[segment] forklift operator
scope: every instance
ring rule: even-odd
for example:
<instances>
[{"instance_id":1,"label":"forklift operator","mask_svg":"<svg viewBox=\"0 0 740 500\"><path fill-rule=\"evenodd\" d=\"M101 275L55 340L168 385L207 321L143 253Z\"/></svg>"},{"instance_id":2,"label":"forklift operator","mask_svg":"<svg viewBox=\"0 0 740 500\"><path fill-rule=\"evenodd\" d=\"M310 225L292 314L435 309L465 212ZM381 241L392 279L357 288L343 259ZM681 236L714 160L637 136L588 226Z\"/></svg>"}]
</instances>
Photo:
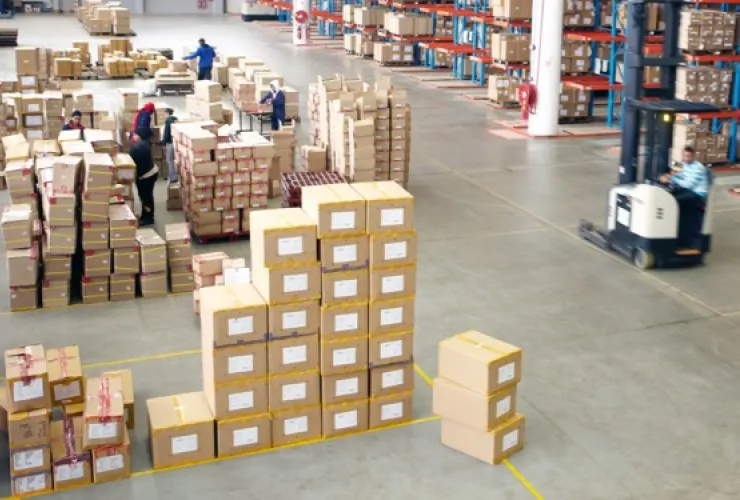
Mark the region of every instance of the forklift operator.
<instances>
[{"instance_id":1,"label":"forklift operator","mask_svg":"<svg viewBox=\"0 0 740 500\"><path fill-rule=\"evenodd\" d=\"M693 239L698 238L701 234L703 216L709 185L709 177L707 169L703 164L695 159L695 150L688 146L683 149L682 167L673 173L661 175L660 182L668 187L678 202L683 218L694 219L689 226L694 234Z\"/></svg>"}]
</instances>

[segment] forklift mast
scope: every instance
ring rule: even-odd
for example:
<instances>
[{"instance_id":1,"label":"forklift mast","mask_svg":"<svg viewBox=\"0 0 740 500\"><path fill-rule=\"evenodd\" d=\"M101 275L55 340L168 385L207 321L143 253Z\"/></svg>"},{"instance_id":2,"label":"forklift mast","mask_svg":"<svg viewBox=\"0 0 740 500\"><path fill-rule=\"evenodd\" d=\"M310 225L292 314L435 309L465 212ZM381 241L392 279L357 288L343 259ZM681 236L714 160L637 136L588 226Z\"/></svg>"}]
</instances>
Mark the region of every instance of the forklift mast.
<instances>
[{"instance_id":1,"label":"forklift mast","mask_svg":"<svg viewBox=\"0 0 740 500\"><path fill-rule=\"evenodd\" d=\"M640 104L645 98L656 99L663 101L675 101L677 66L684 61L678 47L681 9L685 4L685 0L627 0L626 44L624 58L624 116L622 122L621 154L618 184L631 184L645 180L652 180L668 170L675 113L660 113L646 111ZM665 29L662 40L662 55L655 57L646 57L644 51L646 36L646 21L649 4L660 4L664 6L663 18L665 22ZM644 89L644 67L659 67L661 72L659 89ZM643 112L644 112L646 134L643 179L638 179L640 168L640 149Z\"/></svg>"}]
</instances>

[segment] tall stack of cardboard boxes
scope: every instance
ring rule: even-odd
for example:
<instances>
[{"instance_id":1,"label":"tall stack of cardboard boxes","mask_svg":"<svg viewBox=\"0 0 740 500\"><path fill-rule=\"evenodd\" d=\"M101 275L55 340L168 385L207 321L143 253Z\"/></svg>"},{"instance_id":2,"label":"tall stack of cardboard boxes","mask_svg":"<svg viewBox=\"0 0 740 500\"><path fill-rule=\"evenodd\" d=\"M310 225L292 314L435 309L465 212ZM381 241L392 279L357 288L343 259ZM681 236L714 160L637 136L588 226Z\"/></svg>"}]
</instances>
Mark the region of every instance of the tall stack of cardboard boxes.
<instances>
[{"instance_id":1,"label":"tall stack of cardboard boxes","mask_svg":"<svg viewBox=\"0 0 740 500\"><path fill-rule=\"evenodd\" d=\"M168 291L168 251L166 241L152 229L148 228L137 229L136 236L136 241L140 250L141 266L140 284L142 296L148 298L165 296Z\"/></svg>"},{"instance_id":2,"label":"tall stack of cardboard boxes","mask_svg":"<svg viewBox=\"0 0 740 500\"><path fill-rule=\"evenodd\" d=\"M275 147L275 155L273 158L270 173L269 198L275 198L281 195L280 185L282 173L288 173L294 171L295 167L295 127L283 127L280 131L271 131L271 139Z\"/></svg>"},{"instance_id":3,"label":"tall stack of cardboard boxes","mask_svg":"<svg viewBox=\"0 0 740 500\"><path fill-rule=\"evenodd\" d=\"M40 90L39 83L40 64L39 57L39 52L37 48L33 47L21 47L16 49L16 70L18 79L19 89L20 93L35 93Z\"/></svg>"},{"instance_id":4,"label":"tall stack of cardboard boxes","mask_svg":"<svg viewBox=\"0 0 740 500\"><path fill-rule=\"evenodd\" d=\"M321 283L320 264L317 259L317 226L305 212L297 208L254 211L250 214L251 242L251 269L254 286L268 304L270 332L267 348L268 403L272 421L272 441L275 446L321 437L322 425L320 390L320 356L319 343Z\"/></svg>"},{"instance_id":5,"label":"tall stack of cardboard boxes","mask_svg":"<svg viewBox=\"0 0 740 500\"><path fill-rule=\"evenodd\" d=\"M224 117L221 101L221 96L222 90L220 85L214 82L205 80L195 82L195 91L193 95L186 96L186 110L190 113L204 120L212 120L221 123Z\"/></svg>"},{"instance_id":6,"label":"tall stack of cardboard boxes","mask_svg":"<svg viewBox=\"0 0 740 500\"><path fill-rule=\"evenodd\" d=\"M37 290L39 270L39 251L38 244L34 239L34 222L36 218L29 204L20 204L7 206L0 216L0 226L3 232L11 311L31 310L38 308Z\"/></svg>"},{"instance_id":7,"label":"tall stack of cardboard boxes","mask_svg":"<svg viewBox=\"0 0 740 500\"><path fill-rule=\"evenodd\" d=\"M521 378L522 350L516 347L476 331L468 331L449 338L439 343L438 354L438 378L434 379L433 402L433 412L441 417L441 440L443 444L487 463L498 463L522 449L524 441L525 416L517 412L517 385Z\"/></svg>"},{"instance_id":8,"label":"tall stack of cardboard boxes","mask_svg":"<svg viewBox=\"0 0 740 500\"><path fill-rule=\"evenodd\" d=\"M194 292L195 284L192 265L192 253L190 233L190 229L188 223L175 223L165 225L165 239L167 247L167 266L169 273L169 279L170 291L174 293Z\"/></svg>"},{"instance_id":9,"label":"tall stack of cardboard boxes","mask_svg":"<svg viewBox=\"0 0 740 500\"><path fill-rule=\"evenodd\" d=\"M194 277L194 290L193 294L194 304L194 311L196 315L200 315L200 289L216 285L217 278L222 277L224 268L223 263L229 258L227 254L223 252L210 252L205 254L194 255L192 258L192 266Z\"/></svg>"},{"instance_id":10,"label":"tall stack of cardboard boxes","mask_svg":"<svg viewBox=\"0 0 740 500\"><path fill-rule=\"evenodd\" d=\"M411 108L407 101L406 91L401 89L392 89L389 98L391 135L390 133L390 180L394 181L404 187L408 185L410 170L411 132Z\"/></svg>"},{"instance_id":11,"label":"tall stack of cardboard boxes","mask_svg":"<svg viewBox=\"0 0 740 500\"><path fill-rule=\"evenodd\" d=\"M375 139L376 133L375 122L373 118L363 119L353 119L347 119L348 129L349 171L344 174L349 176L351 182L365 182L375 180L376 168L376 143Z\"/></svg>"}]
</instances>

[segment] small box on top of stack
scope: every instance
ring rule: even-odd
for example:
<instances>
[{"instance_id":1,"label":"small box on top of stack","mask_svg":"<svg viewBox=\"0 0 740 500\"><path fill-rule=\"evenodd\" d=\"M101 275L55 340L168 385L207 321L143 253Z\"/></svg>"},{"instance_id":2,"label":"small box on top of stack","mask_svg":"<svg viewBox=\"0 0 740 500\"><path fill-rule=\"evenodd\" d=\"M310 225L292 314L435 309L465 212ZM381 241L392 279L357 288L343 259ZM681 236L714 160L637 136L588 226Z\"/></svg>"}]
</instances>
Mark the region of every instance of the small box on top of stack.
<instances>
[{"instance_id":1,"label":"small box on top of stack","mask_svg":"<svg viewBox=\"0 0 740 500\"><path fill-rule=\"evenodd\" d=\"M467 331L443 340L438 346L438 378L434 379L433 400L433 412L442 417L441 428L441 440L445 445L488 463L498 463L523 448L525 417L516 410L517 385L521 378L522 353L521 349L476 331Z\"/></svg>"},{"instance_id":2,"label":"small box on top of stack","mask_svg":"<svg viewBox=\"0 0 740 500\"><path fill-rule=\"evenodd\" d=\"M317 226L299 207L250 212L251 239L251 270L255 286L269 306L270 337L267 344L268 362L269 409L272 419L272 441L277 446L321 437L319 325L321 286L320 266L317 257Z\"/></svg>"},{"instance_id":3,"label":"small box on top of stack","mask_svg":"<svg viewBox=\"0 0 740 500\"><path fill-rule=\"evenodd\" d=\"M302 190L302 208L317 225L321 266L322 295L321 306L321 356L323 435L327 437L367 430L369 423L369 363L368 350L369 344L368 325L369 275L368 267L369 253L368 237L366 233L366 200L348 184L308 186Z\"/></svg>"}]
</instances>

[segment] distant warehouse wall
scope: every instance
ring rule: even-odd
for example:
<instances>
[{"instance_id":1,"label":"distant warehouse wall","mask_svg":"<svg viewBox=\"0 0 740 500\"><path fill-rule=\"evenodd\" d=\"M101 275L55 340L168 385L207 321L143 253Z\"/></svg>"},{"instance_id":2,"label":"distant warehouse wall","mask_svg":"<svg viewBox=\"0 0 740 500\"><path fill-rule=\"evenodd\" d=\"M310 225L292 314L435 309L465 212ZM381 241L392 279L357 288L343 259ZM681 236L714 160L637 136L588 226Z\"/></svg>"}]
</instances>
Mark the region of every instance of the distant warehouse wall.
<instances>
[{"instance_id":1,"label":"distant warehouse wall","mask_svg":"<svg viewBox=\"0 0 740 500\"><path fill-rule=\"evenodd\" d=\"M225 0L127 0L132 3L143 3L143 11L145 14L162 15L176 15L180 14L201 15L223 15L225 12ZM142 12L131 7L132 12Z\"/></svg>"}]
</instances>

